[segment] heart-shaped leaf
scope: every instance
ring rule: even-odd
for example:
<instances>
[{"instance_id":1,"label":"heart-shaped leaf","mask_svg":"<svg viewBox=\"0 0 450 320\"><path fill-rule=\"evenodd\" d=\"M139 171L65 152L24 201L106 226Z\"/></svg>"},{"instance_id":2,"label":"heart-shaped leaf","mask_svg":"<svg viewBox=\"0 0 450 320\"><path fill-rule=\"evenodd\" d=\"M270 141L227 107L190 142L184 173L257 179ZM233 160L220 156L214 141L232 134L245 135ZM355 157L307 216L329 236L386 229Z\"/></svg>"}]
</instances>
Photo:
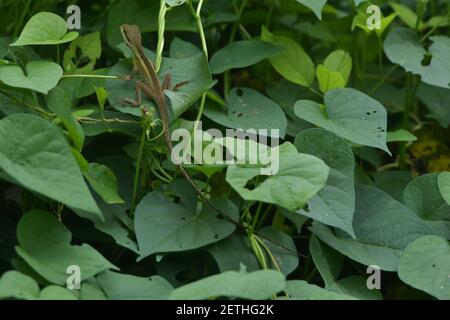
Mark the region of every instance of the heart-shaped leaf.
<instances>
[{"instance_id":1,"label":"heart-shaped leaf","mask_svg":"<svg viewBox=\"0 0 450 320\"><path fill-rule=\"evenodd\" d=\"M295 0L298 2L311 9L317 17L318 18L321 20L322 20L322 10L328 0Z\"/></svg>"},{"instance_id":2,"label":"heart-shaped leaf","mask_svg":"<svg viewBox=\"0 0 450 320\"><path fill-rule=\"evenodd\" d=\"M97 281L110 300L161 300L166 299L173 290L173 289L167 280L159 276L153 276L148 278L125 274L118 273L110 271L105 271L97 276Z\"/></svg>"},{"instance_id":3,"label":"heart-shaped leaf","mask_svg":"<svg viewBox=\"0 0 450 320\"><path fill-rule=\"evenodd\" d=\"M57 85L63 74L62 68L57 63L46 61L32 61L26 65L26 75L19 66L13 65L8 65L0 66L0 81L4 82L7 85L13 87L31 89L46 94Z\"/></svg>"},{"instance_id":4,"label":"heart-shaped leaf","mask_svg":"<svg viewBox=\"0 0 450 320\"><path fill-rule=\"evenodd\" d=\"M285 49L284 51L276 56L271 58L270 61L275 70L285 78L290 81L305 87L311 87L313 83L315 74L314 62L311 59L301 46L294 40L286 36L274 35L271 33L263 26L262 30L261 39L264 41L270 42Z\"/></svg>"},{"instance_id":5,"label":"heart-shaped leaf","mask_svg":"<svg viewBox=\"0 0 450 320\"><path fill-rule=\"evenodd\" d=\"M379 148L391 154L386 144L387 113L385 108L377 101L357 90L349 88L330 90L326 93L324 98L325 106L309 100L301 100L296 103L294 107L295 112L298 117L334 133L339 136L358 144Z\"/></svg>"},{"instance_id":6,"label":"heart-shaped leaf","mask_svg":"<svg viewBox=\"0 0 450 320\"><path fill-rule=\"evenodd\" d=\"M277 129L279 137L284 138L286 132L287 122L286 116L278 104L253 89L243 88L234 88L230 93L229 99L227 103L228 107L227 114L216 108L211 107L206 109L204 113L210 119L226 127L245 130L250 129L258 130L261 129L267 130L267 133L270 137L272 129Z\"/></svg>"},{"instance_id":7,"label":"heart-shaped leaf","mask_svg":"<svg viewBox=\"0 0 450 320\"><path fill-rule=\"evenodd\" d=\"M280 47L269 42L258 40L248 40L246 41L241 41L233 42L216 52L210 59L210 66L212 74L219 74L231 69L244 68L255 64L261 61L275 56L284 50Z\"/></svg>"},{"instance_id":8,"label":"heart-shaped leaf","mask_svg":"<svg viewBox=\"0 0 450 320\"><path fill-rule=\"evenodd\" d=\"M438 179L439 188L443 197L450 206L450 172L444 172L446 173L441 173Z\"/></svg>"},{"instance_id":9,"label":"heart-shaped leaf","mask_svg":"<svg viewBox=\"0 0 450 320\"><path fill-rule=\"evenodd\" d=\"M355 207L354 173L355 161L351 148L345 140L325 130L316 128L318 129L309 129L304 131L296 137L295 144L299 152L310 154L315 156L321 159L330 167L330 171L327 182L323 189L316 195L308 201L308 209L299 211L300 214L316 220L331 226L337 227L345 231L352 236L354 236L354 232L352 224Z\"/></svg>"},{"instance_id":10,"label":"heart-shaped leaf","mask_svg":"<svg viewBox=\"0 0 450 320\"><path fill-rule=\"evenodd\" d=\"M398 28L391 31L384 42L384 49L389 60L403 67L405 70L421 76L423 82L436 86L444 88L450 88L450 62L448 58L450 55L450 38L445 36L434 36L430 38L433 43L428 50L424 49L415 32L412 30L402 28Z\"/></svg>"},{"instance_id":11,"label":"heart-shaped leaf","mask_svg":"<svg viewBox=\"0 0 450 320\"><path fill-rule=\"evenodd\" d=\"M264 181L256 185L252 190L248 185L249 181L261 175L261 167L255 166L247 166L233 165L228 168L226 179L237 192L245 199L249 201L259 201L276 204L292 211L302 208L311 197L312 197L324 186L328 176L329 170L328 166L321 160L317 157L306 154L298 153L295 147L290 143L285 143L271 151L273 156L276 149L278 153L274 160L276 161L279 169L274 175L268 176Z\"/></svg>"},{"instance_id":12,"label":"heart-shaped leaf","mask_svg":"<svg viewBox=\"0 0 450 320\"><path fill-rule=\"evenodd\" d=\"M80 170L65 139L58 128L44 119L34 115L22 114L14 114L0 120L0 167L12 180L26 188L49 198L60 202L74 209L82 210L100 219L103 217L84 180Z\"/></svg>"},{"instance_id":13,"label":"heart-shaped leaf","mask_svg":"<svg viewBox=\"0 0 450 320\"><path fill-rule=\"evenodd\" d=\"M47 280L56 284L65 284L67 279L67 267L74 265L80 268L80 276L82 281L91 277L107 269L118 269L108 261L97 251L89 245L75 246L70 244L72 236L70 232L55 216L43 211L31 211L23 216L19 222L17 229L17 235L19 246L15 247L18 254L34 271Z\"/></svg>"},{"instance_id":14,"label":"heart-shaped leaf","mask_svg":"<svg viewBox=\"0 0 450 320\"><path fill-rule=\"evenodd\" d=\"M164 58L162 64L159 74L162 79L167 74L171 75L173 86L180 85L176 91L170 90L165 91L172 123L174 121L200 98L206 90L210 89L214 84L209 69L208 63L205 54L201 53L194 56L182 59ZM105 84L106 89L110 92L109 101L116 109L140 117L142 113L139 108L128 106L123 103L123 98L129 98L134 99L136 95L135 85L135 81L142 79L139 77L135 80L127 81L107 80ZM117 75L131 74L133 66L125 61L121 61L111 69L110 74ZM143 92L142 99L142 104L150 110L155 108L155 103L146 97ZM159 114L155 109L155 115Z\"/></svg>"},{"instance_id":15,"label":"heart-shaped leaf","mask_svg":"<svg viewBox=\"0 0 450 320\"><path fill-rule=\"evenodd\" d=\"M206 204L203 207L200 213L197 212L196 203L196 193L187 182L179 180L168 188L173 192L181 199L179 203L174 203L159 190L153 192L144 197L136 208L135 230L141 258L144 258L152 254L162 252L175 252L189 250L201 247L218 241L232 234L236 226L218 216L217 213ZM233 219L238 220L238 212L236 207L228 200L224 199L216 199L212 201Z\"/></svg>"},{"instance_id":16,"label":"heart-shaped leaf","mask_svg":"<svg viewBox=\"0 0 450 320\"><path fill-rule=\"evenodd\" d=\"M404 203L415 213L429 224L437 233L439 235L450 240L450 206L444 199L439 189L438 181L439 175L438 173L431 173L418 177L408 184L404 191Z\"/></svg>"},{"instance_id":17,"label":"heart-shaped leaf","mask_svg":"<svg viewBox=\"0 0 450 320\"><path fill-rule=\"evenodd\" d=\"M260 270L248 273L244 271L239 272L235 271L229 271L202 279L184 286L178 288L173 291L169 298L172 300L196 300L220 297L226 297L261 300L269 298L282 290L285 284L285 276L279 272L272 270Z\"/></svg>"},{"instance_id":18,"label":"heart-shaped leaf","mask_svg":"<svg viewBox=\"0 0 450 320\"><path fill-rule=\"evenodd\" d=\"M78 37L78 32L71 32L67 33L67 25L66 21L57 15L49 12L40 12L35 15L28 21L18 39L15 43L11 44L11 46L40 45L54 45L69 42Z\"/></svg>"},{"instance_id":19,"label":"heart-shaped leaf","mask_svg":"<svg viewBox=\"0 0 450 320\"><path fill-rule=\"evenodd\" d=\"M424 236L411 243L403 252L399 263L398 272L400 279L406 283L416 288L424 291L439 299L446 300L450 300L450 244L443 238L435 236Z\"/></svg>"}]
</instances>

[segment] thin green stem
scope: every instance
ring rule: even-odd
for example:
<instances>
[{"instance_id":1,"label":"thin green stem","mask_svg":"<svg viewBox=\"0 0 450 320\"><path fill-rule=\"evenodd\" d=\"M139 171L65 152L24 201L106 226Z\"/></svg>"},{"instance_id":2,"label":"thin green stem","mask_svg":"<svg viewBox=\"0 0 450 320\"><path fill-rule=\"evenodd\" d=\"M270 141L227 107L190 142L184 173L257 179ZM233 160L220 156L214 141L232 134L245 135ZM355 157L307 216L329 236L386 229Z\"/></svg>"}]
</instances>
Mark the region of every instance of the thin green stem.
<instances>
[{"instance_id":1,"label":"thin green stem","mask_svg":"<svg viewBox=\"0 0 450 320\"><path fill-rule=\"evenodd\" d=\"M20 29L20 27L22 27L25 17L29 10L29 7L32 1L30 0L29 0L25 2L27 3L26 4L25 8L23 8L19 21L17 21L15 29L13 33L13 38L16 38L19 33Z\"/></svg>"},{"instance_id":2,"label":"thin green stem","mask_svg":"<svg viewBox=\"0 0 450 320\"><path fill-rule=\"evenodd\" d=\"M136 164L134 182L133 188L132 203L131 209L130 213L133 218L136 206L137 199L138 189L140 178L140 171L142 159L143 154L146 140L146 128L143 128L140 143Z\"/></svg>"},{"instance_id":3,"label":"thin green stem","mask_svg":"<svg viewBox=\"0 0 450 320\"><path fill-rule=\"evenodd\" d=\"M203 53L205 54L206 59L208 59L208 49L204 30L201 17L201 12L203 4L203 0L200 0L198 4L197 9L195 10L191 0L189 0L188 5L191 11L192 16L193 16L196 23L199 35L201 40ZM198 112L194 126L193 132L195 137L196 132L204 110L206 99L207 92L205 91L202 95Z\"/></svg>"},{"instance_id":4,"label":"thin green stem","mask_svg":"<svg viewBox=\"0 0 450 320\"><path fill-rule=\"evenodd\" d=\"M234 41L237 30L240 24L240 21L245 8L247 4L247 0L242 0L241 5L238 9L237 12L237 21L233 24L232 31L231 31L228 43L232 43ZM225 100L228 100L228 94L230 90L231 86L231 81L230 72L228 69L224 74L224 96Z\"/></svg>"},{"instance_id":5,"label":"thin green stem","mask_svg":"<svg viewBox=\"0 0 450 320\"><path fill-rule=\"evenodd\" d=\"M389 77L396 69L398 66L399 65L394 65L376 85L370 90L369 95L373 94Z\"/></svg>"},{"instance_id":6,"label":"thin green stem","mask_svg":"<svg viewBox=\"0 0 450 320\"><path fill-rule=\"evenodd\" d=\"M161 0L160 3L160 7L158 19L158 41L156 55L156 64L155 66L156 72L159 72L161 66L165 40L164 38L165 30L165 17L167 10L167 8L165 0Z\"/></svg>"},{"instance_id":7,"label":"thin green stem","mask_svg":"<svg viewBox=\"0 0 450 320\"><path fill-rule=\"evenodd\" d=\"M252 224L251 226L250 233L253 234L254 232L259 219L259 218L263 203L261 202L259 202L258 205L256 212L252 220Z\"/></svg>"},{"instance_id":8,"label":"thin green stem","mask_svg":"<svg viewBox=\"0 0 450 320\"><path fill-rule=\"evenodd\" d=\"M39 106L36 106L22 101L13 95L4 90L0 90L0 93L6 96L12 100L16 105L22 106L28 108L44 115L47 117L51 117L54 115L50 113L49 113L43 109Z\"/></svg>"},{"instance_id":9,"label":"thin green stem","mask_svg":"<svg viewBox=\"0 0 450 320\"><path fill-rule=\"evenodd\" d=\"M63 75L62 78L91 78L106 79L119 80L123 80L123 78L118 76L99 75L80 74L66 74L68 75Z\"/></svg>"},{"instance_id":10,"label":"thin green stem","mask_svg":"<svg viewBox=\"0 0 450 320\"><path fill-rule=\"evenodd\" d=\"M57 64L60 64L60 46L58 43L56 46L56 60Z\"/></svg>"}]
</instances>

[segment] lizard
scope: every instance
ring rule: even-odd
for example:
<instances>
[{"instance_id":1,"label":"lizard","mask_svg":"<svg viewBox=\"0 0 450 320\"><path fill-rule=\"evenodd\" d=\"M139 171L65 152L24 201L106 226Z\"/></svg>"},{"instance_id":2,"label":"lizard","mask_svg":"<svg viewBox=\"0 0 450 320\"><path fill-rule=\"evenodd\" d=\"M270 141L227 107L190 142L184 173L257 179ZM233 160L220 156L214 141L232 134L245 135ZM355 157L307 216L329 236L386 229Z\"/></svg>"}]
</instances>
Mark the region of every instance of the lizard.
<instances>
[{"instance_id":1,"label":"lizard","mask_svg":"<svg viewBox=\"0 0 450 320\"><path fill-rule=\"evenodd\" d=\"M150 99L154 101L158 110L160 118L164 128L163 137L166 145L170 154L172 154L173 146L169 129L170 125L170 121L164 94L164 90L170 89L171 85L171 79L170 74L166 75L162 83L161 83L155 68L153 64L145 54L141 42L141 35L138 25L133 25L123 24L120 28L123 38L127 46L132 50L133 58L134 70L138 72L143 78L143 80L136 81L136 100L126 99L127 102L134 106L141 106L142 92ZM181 162L178 162L177 166L181 173L186 179L203 201L207 204L222 217L240 229L248 230L241 222L237 221L226 214L214 204L211 200L206 197L190 175L183 166ZM302 255L256 232L258 236L273 243L278 246L297 255Z\"/></svg>"},{"instance_id":2,"label":"lizard","mask_svg":"<svg viewBox=\"0 0 450 320\"><path fill-rule=\"evenodd\" d=\"M155 101L159 114L162 123L164 128L163 135L164 141L170 154L172 154L173 146L169 130L170 122L167 107L165 100L164 91L171 87L171 79L170 74L166 75L162 83L160 81L154 66L152 62L146 56L142 47L141 40L141 34L138 26L125 24L120 27L120 29L124 40L127 45L133 52L133 58L134 68L143 78L143 80L136 81L136 100L126 99L127 102L134 106L141 106L142 92L150 99ZM226 215L206 197L190 175L179 161L177 166L181 173L188 181L202 199L204 201L223 217L227 218L232 224L241 224Z\"/></svg>"}]
</instances>

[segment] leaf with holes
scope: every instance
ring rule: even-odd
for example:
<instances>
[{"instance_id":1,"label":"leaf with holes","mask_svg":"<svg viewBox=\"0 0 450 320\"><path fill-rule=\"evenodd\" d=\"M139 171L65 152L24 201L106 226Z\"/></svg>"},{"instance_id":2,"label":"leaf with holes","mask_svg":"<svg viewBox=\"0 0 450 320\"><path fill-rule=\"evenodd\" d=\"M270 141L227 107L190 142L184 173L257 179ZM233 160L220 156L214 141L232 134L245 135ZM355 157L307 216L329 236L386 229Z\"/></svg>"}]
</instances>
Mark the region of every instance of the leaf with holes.
<instances>
[{"instance_id":1,"label":"leaf with holes","mask_svg":"<svg viewBox=\"0 0 450 320\"><path fill-rule=\"evenodd\" d=\"M286 135L287 119L280 106L276 103L253 89L245 88L234 88L230 93L229 99L227 103L228 109L226 113L217 108L212 107L206 108L205 115L215 122L230 128L240 129L245 130L249 129L256 130L265 130L270 137L271 130L275 129L279 131L278 135L282 138Z\"/></svg>"},{"instance_id":2,"label":"leaf with holes","mask_svg":"<svg viewBox=\"0 0 450 320\"><path fill-rule=\"evenodd\" d=\"M435 236L424 236L411 243L404 251L400 260L398 271L400 279L406 283L416 288L424 291L439 299L446 300L450 300L450 244L443 238Z\"/></svg>"},{"instance_id":3,"label":"leaf with holes","mask_svg":"<svg viewBox=\"0 0 450 320\"><path fill-rule=\"evenodd\" d=\"M324 186L328 176L329 170L328 166L321 160L317 157L306 154L298 153L295 147L289 143L285 143L279 147L272 148L272 167L276 166L275 174L267 177L253 188L248 187L249 182L261 176L261 166L249 167L237 165L231 165L228 169L226 179L231 185L245 200L253 201L260 201L279 205L291 211L298 210Z\"/></svg>"},{"instance_id":4,"label":"leaf with holes","mask_svg":"<svg viewBox=\"0 0 450 320\"><path fill-rule=\"evenodd\" d=\"M339 136L357 144L369 146L381 149L391 154L386 144L387 113L385 108L377 101L357 90L349 88L331 90L325 94L324 101L325 105L321 105L315 102L307 100L301 100L296 103L294 107L295 112L298 117L334 133Z\"/></svg>"},{"instance_id":5,"label":"leaf with holes","mask_svg":"<svg viewBox=\"0 0 450 320\"><path fill-rule=\"evenodd\" d=\"M137 207L134 225L141 259L155 253L164 252L175 252L195 249L216 242L229 236L236 229L235 225L218 216L214 210L205 204L200 212L197 212L196 192L185 181L177 181L168 188L180 198L178 203L174 202L160 190L154 191L143 198ZM238 220L238 212L233 203L226 199L212 199L213 203L235 220Z\"/></svg>"},{"instance_id":6,"label":"leaf with holes","mask_svg":"<svg viewBox=\"0 0 450 320\"><path fill-rule=\"evenodd\" d=\"M423 47L415 32L412 30L402 28L392 29L384 43L384 49L386 54L390 61L403 67L405 70L421 76L423 82L431 85L449 89L450 87L450 62L448 58L450 55L450 38L446 36L434 36L429 38L433 43L427 50Z\"/></svg>"},{"instance_id":7,"label":"leaf with holes","mask_svg":"<svg viewBox=\"0 0 450 320\"><path fill-rule=\"evenodd\" d=\"M298 213L331 226L337 227L347 232L349 235L354 236L354 232L352 224L355 207L354 173L355 161L351 148L346 141L330 132L320 129L309 129L304 131L296 137L295 146L299 152L310 154L322 159L330 168L330 172L325 186L312 198L308 202L308 209L299 211Z\"/></svg>"}]
</instances>

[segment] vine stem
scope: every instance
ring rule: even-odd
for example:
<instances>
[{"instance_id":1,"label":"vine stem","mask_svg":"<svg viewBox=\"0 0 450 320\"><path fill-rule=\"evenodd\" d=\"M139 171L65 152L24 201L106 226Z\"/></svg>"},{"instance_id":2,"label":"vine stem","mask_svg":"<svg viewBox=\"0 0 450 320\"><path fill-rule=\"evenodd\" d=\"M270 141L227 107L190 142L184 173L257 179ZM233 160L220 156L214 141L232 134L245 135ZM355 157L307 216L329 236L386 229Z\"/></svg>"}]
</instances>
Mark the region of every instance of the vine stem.
<instances>
[{"instance_id":1,"label":"vine stem","mask_svg":"<svg viewBox=\"0 0 450 320\"><path fill-rule=\"evenodd\" d=\"M202 50L207 60L208 58L208 50L203 24L201 18L201 13L203 5L204 0L199 0L198 6L195 10L193 5L192 0L190 0L187 2L190 9L192 15L196 23L197 27L200 37L202 46ZM204 110L206 99L207 92L204 92L201 99L199 108L194 125L193 131L194 137L196 132Z\"/></svg>"},{"instance_id":2,"label":"vine stem","mask_svg":"<svg viewBox=\"0 0 450 320\"><path fill-rule=\"evenodd\" d=\"M118 76L97 75L81 74L70 74L68 75L63 75L62 78L92 78L105 79L122 80L124 79Z\"/></svg>"},{"instance_id":3,"label":"vine stem","mask_svg":"<svg viewBox=\"0 0 450 320\"><path fill-rule=\"evenodd\" d=\"M155 69L156 67L156 72L159 72L162 62L162 58L165 41L164 37L165 29L165 16L167 11L167 7L165 1L166 0L161 0L160 3L160 7L158 19L158 40L156 56L156 62Z\"/></svg>"},{"instance_id":4,"label":"vine stem","mask_svg":"<svg viewBox=\"0 0 450 320\"><path fill-rule=\"evenodd\" d=\"M248 0L243 0L237 12L237 16L238 18L236 22L234 24L230 35L229 42L231 44L234 40L238 27L240 23L241 17L243 13ZM224 94L225 100L228 100L228 96L231 86L231 81L230 72L228 69L224 74Z\"/></svg>"},{"instance_id":5,"label":"vine stem","mask_svg":"<svg viewBox=\"0 0 450 320\"><path fill-rule=\"evenodd\" d=\"M142 157L145 145L146 132L146 128L143 128L141 138L138 155L136 163L136 167L134 180L133 191L132 199L131 216L134 216L136 205L138 188L140 177L140 170L142 159Z\"/></svg>"}]
</instances>

